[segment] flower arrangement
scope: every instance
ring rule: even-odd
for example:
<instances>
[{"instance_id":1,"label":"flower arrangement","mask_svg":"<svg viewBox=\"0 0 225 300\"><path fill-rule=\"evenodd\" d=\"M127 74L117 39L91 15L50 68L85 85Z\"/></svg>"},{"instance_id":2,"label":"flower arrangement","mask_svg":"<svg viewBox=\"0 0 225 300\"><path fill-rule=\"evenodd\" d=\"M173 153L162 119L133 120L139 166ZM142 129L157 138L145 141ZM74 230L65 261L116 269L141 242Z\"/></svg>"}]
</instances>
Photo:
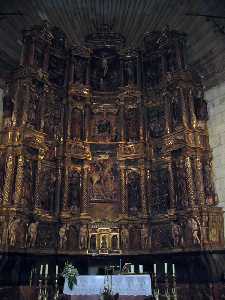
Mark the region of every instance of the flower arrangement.
<instances>
[{"instance_id":1,"label":"flower arrangement","mask_svg":"<svg viewBox=\"0 0 225 300\"><path fill-rule=\"evenodd\" d=\"M67 262L66 261L63 272L62 274L63 276L67 281L68 283L68 287L72 290L75 283L76 286L77 282L77 276L79 276L79 274L77 268L74 267L71 263Z\"/></svg>"}]
</instances>

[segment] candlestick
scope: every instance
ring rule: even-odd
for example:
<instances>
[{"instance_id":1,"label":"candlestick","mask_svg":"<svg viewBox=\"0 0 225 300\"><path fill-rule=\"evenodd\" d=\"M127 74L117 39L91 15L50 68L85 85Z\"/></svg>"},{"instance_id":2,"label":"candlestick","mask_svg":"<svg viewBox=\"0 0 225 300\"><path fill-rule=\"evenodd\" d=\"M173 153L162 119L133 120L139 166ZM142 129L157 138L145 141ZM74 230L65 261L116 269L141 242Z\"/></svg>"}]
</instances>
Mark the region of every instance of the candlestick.
<instances>
[{"instance_id":1,"label":"candlestick","mask_svg":"<svg viewBox=\"0 0 225 300\"><path fill-rule=\"evenodd\" d=\"M139 265L139 273L142 274L143 272L143 265Z\"/></svg>"},{"instance_id":2,"label":"candlestick","mask_svg":"<svg viewBox=\"0 0 225 300\"><path fill-rule=\"evenodd\" d=\"M134 265L131 265L131 273L134 273Z\"/></svg>"},{"instance_id":3,"label":"candlestick","mask_svg":"<svg viewBox=\"0 0 225 300\"><path fill-rule=\"evenodd\" d=\"M175 264L172 264L172 275L175 276Z\"/></svg>"},{"instance_id":4,"label":"candlestick","mask_svg":"<svg viewBox=\"0 0 225 300\"><path fill-rule=\"evenodd\" d=\"M56 265L56 277L58 274L58 265Z\"/></svg>"},{"instance_id":5,"label":"candlestick","mask_svg":"<svg viewBox=\"0 0 225 300\"><path fill-rule=\"evenodd\" d=\"M167 263L165 263L164 266L165 274L167 274Z\"/></svg>"},{"instance_id":6,"label":"candlestick","mask_svg":"<svg viewBox=\"0 0 225 300\"><path fill-rule=\"evenodd\" d=\"M154 264L154 274L156 274L156 264Z\"/></svg>"},{"instance_id":7,"label":"candlestick","mask_svg":"<svg viewBox=\"0 0 225 300\"><path fill-rule=\"evenodd\" d=\"M40 275L42 275L43 271L43 265L41 265L40 270Z\"/></svg>"},{"instance_id":8,"label":"candlestick","mask_svg":"<svg viewBox=\"0 0 225 300\"><path fill-rule=\"evenodd\" d=\"M45 271L45 277L49 276L48 275L48 264L46 264Z\"/></svg>"}]
</instances>

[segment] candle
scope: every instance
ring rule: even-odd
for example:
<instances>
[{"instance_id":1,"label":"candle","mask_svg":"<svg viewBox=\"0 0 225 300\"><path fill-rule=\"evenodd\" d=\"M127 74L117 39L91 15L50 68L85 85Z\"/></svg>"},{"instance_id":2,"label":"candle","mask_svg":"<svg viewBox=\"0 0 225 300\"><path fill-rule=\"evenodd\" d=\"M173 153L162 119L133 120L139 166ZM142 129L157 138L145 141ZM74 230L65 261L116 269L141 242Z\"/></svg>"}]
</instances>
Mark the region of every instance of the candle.
<instances>
[{"instance_id":1,"label":"candle","mask_svg":"<svg viewBox=\"0 0 225 300\"><path fill-rule=\"evenodd\" d=\"M156 264L154 264L154 274L156 274Z\"/></svg>"},{"instance_id":2,"label":"candle","mask_svg":"<svg viewBox=\"0 0 225 300\"><path fill-rule=\"evenodd\" d=\"M47 277L48 273L48 264L46 264L45 271L45 277Z\"/></svg>"},{"instance_id":3,"label":"candle","mask_svg":"<svg viewBox=\"0 0 225 300\"><path fill-rule=\"evenodd\" d=\"M58 274L58 265L56 265L56 277Z\"/></svg>"},{"instance_id":4,"label":"candle","mask_svg":"<svg viewBox=\"0 0 225 300\"><path fill-rule=\"evenodd\" d=\"M165 274L167 274L167 263L165 263L164 266Z\"/></svg>"},{"instance_id":5,"label":"candle","mask_svg":"<svg viewBox=\"0 0 225 300\"><path fill-rule=\"evenodd\" d=\"M143 265L139 265L139 273L142 274L143 272Z\"/></svg>"},{"instance_id":6,"label":"candle","mask_svg":"<svg viewBox=\"0 0 225 300\"><path fill-rule=\"evenodd\" d=\"M122 270L122 259L120 259L120 273Z\"/></svg>"},{"instance_id":7,"label":"candle","mask_svg":"<svg viewBox=\"0 0 225 300\"><path fill-rule=\"evenodd\" d=\"M172 264L172 273L174 277L175 275L175 264Z\"/></svg>"},{"instance_id":8,"label":"candle","mask_svg":"<svg viewBox=\"0 0 225 300\"><path fill-rule=\"evenodd\" d=\"M40 270L40 275L42 275L43 271L43 265L41 265Z\"/></svg>"}]
</instances>

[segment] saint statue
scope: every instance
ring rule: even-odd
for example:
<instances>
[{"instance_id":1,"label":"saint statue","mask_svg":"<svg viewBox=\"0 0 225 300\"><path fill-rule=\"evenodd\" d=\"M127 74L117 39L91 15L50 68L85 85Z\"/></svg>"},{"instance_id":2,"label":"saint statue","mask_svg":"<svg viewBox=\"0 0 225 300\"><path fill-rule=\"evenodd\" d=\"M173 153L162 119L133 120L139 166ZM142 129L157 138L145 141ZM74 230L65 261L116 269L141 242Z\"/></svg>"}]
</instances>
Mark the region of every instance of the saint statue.
<instances>
[{"instance_id":1,"label":"saint statue","mask_svg":"<svg viewBox=\"0 0 225 300\"><path fill-rule=\"evenodd\" d=\"M29 247L35 247L36 240L37 238L38 228L39 222L36 221L36 222L31 223L28 228L27 239L28 248Z\"/></svg>"}]
</instances>

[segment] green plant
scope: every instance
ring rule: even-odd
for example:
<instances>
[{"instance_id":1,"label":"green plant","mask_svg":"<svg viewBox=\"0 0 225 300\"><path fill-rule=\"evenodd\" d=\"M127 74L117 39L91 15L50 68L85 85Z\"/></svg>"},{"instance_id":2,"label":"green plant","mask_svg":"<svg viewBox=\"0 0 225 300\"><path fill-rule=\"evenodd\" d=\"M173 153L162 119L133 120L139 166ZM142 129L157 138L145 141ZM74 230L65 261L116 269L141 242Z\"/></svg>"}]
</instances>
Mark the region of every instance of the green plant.
<instances>
[{"instance_id":1,"label":"green plant","mask_svg":"<svg viewBox=\"0 0 225 300\"><path fill-rule=\"evenodd\" d=\"M66 261L62 275L63 275L63 277L67 280L68 284L68 287L72 290L74 285L77 285L77 277L79 274L77 268L74 267L71 263L67 262Z\"/></svg>"}]
</instances>

